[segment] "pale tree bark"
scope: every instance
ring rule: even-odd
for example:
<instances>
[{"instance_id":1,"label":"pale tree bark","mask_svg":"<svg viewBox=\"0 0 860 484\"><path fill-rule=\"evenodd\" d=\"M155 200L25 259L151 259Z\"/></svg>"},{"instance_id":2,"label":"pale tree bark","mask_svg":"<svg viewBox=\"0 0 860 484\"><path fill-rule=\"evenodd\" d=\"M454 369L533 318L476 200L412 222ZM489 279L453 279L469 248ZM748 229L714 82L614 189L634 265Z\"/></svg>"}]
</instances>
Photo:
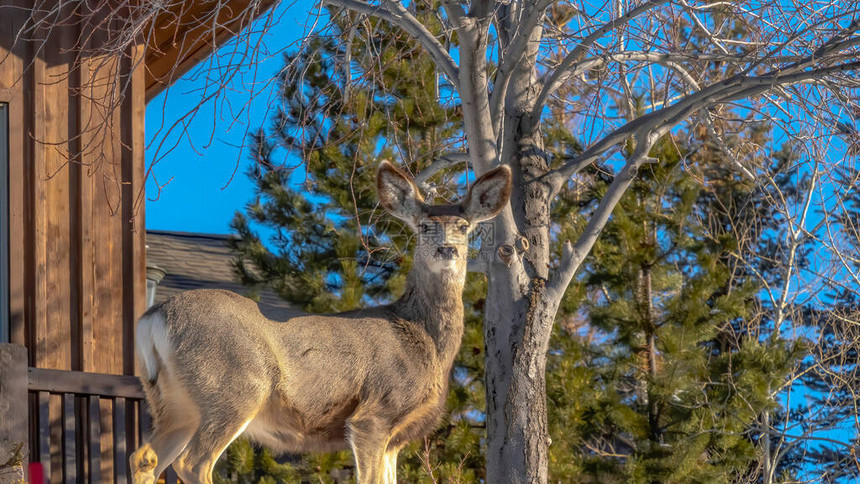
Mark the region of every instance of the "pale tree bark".
<instances>
[{"instance_id":1,"label":"pale tree bark","mask_svg":"<svg viewBox=\"0 0 860 484\"><path fill-rule=\"evenodd\" d=\"M455 57L411 12L415 4L386 0L376 3L359 0L324 0L324 5L348 9L391 22L413 36L434 59L460 100L469 162L478 175L501 163L512 167L515 179L510 205L495 222L493 239L482 249L486 259L472 266L487 274L488 286L485 320L487 415L487 482L546 483L550 440L548 432L545 373L547 353L554 320L564 293L641 165L655 161L648 155L653 145L678 125L697 120L712 127L712 107L748 102L763 120L789 127L793 115L782 104L802 105L803 100L788 90L792 86L818 86L844 100L856 85L852 77L860 66L855 56L859 42L857 11L819 18L793 31L765 20L759 12L741 10L732 14L755 28L756 37L746 40L731 39L714 15L726 5L663 0L594 6L578 3L566 4L582 18L579 32L548 23L548 10L562 3L552 0L471 1L444 0L439 19L459 39ZM564 85L594 83L580 95L585 101L619 99L614 120L605 115L606 105L594 109L589 119L601 122L600 136L593 136L582 152L566 160L549 160L544 149L541 121L549 104ZM598 162L613 173L613 180L576 241L567 242L559 260L554 260L551 249L551 209L553 200L581 169ZM672 41L653 32L672 22L685 22L703 30L711 45L695 57L675 49ZM757 178L761 168L731 156L729 161L747 178ZM633 108L631 85L649 92L650 104L636 112ZM550 42L565 53L558 63L551 60L541 42ZM726 75L717 79L702 74L712 64L724 64ZM418 174L422 182L455 164L444 161L431 167L432 173ZM614 83L598 80L612 66L620 66ZM648 340L651 372L656 366L656 342ZM786 2L767 3L770 14L785 8ZM776 114L761 107L769 103L788 115ZM635 27L638 41L630 42L628 32ZM814 17L798 2L797 11ZM728 145L720 147L733 155Z\"/></svg>"}]
</instances>

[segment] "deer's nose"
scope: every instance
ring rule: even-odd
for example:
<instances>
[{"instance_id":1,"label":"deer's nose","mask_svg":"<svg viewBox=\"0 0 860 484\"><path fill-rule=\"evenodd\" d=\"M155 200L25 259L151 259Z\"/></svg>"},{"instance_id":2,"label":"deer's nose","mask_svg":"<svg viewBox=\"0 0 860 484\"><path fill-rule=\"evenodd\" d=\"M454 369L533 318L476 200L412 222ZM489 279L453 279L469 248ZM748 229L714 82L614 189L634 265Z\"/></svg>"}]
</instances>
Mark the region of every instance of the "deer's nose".
<instances>
[{"instance_id":1,"label":"deer's nose","mask_svg":"<svg viewBox=\"0 0 860 484\"><path fill-rule=\"evenodd\" d=\"M441 255L444 259L452 259L457 256L457 248L453 246L441 246L437 248L437 253Z\"/></svg>"}]
</instances>

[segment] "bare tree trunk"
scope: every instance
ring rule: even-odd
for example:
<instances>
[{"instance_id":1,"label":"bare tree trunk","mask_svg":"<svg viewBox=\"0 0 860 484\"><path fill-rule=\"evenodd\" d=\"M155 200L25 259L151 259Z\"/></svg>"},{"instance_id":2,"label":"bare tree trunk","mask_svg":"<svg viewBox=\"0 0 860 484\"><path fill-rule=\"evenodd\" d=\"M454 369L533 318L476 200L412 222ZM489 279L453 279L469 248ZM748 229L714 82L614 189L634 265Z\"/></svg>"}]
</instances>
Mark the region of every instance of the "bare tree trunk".
<instances>
[{"instance_id":1,"label":"bare tree trunk","mask_svg":"<svg viewBox=\"0 0 860 484\"><path fill-rule=\"evenodd\" d=\"M513 190L511 206L519 233L514 234L515 252L521 252L523 263L519 274L507 272L504 284L498 285L505 268L499 267L491 280L488 307L499 308L498 313L488 312L486 316L487 338L487 387L488 439L487 472L488 482L543 483L547 481L549 435L547 421L545 367L547 351L557 304L552 302L547 289L550 255L550 195L552 188L540 178L547 173L548 167L539 120L531 119L539 91L534 61L537 53L535 46L526 52L526 61L520 63L512 74L506 97L507 110L503 123L501 162L512 167L516 183ZM540 28L531 34L537 39L543 34ZM504 339L497 332L500 327L506 328Z\"/></svg>"},{"instance_id":2,"label":"bare tree trunk","mask_svg":"<svg viewBox=\"0 0 860 484\"><path fill-rule=\"evenodd\" d=\"M506 405L511 384L515 349L511 343L514 336L523 327L527 312L526 299L521 289L521 281L503 267L492 267L489 274L489 283L485 319L486 364L485 368L487 430L488 445L487 454L487 483L520 482L513 479L508 480L509 476L524 476L528 471L524 453L511 461L506 460L515 447L523 448L523 436L515 436L505 413Z\"/></svg>"},{"instance_id":3,"label":"bare tree trunk","mask_svg":"<svg viewBox=\"0 0 860 484\"><path fill-rule=\"evenodd\" d=\"M547 305L547 290L545 278L533 277L523 286L524 279L514 280L504 277L512 272L492 271L502 277L492 276L486 318L493 324L486 324L487 359L486 366L488 432L487 481L497 483L545 483L547 479L549 437L547 423L546 388L545 375L547 349L555 311ZM501 334L500 328L507 328L506 335Z\"/></svg>"},{"instance_id":4,"label":"bare tree trunk","mask_svg":"<svg viewBox=\"0 0 860 484\"><path fill-rule=\"evenodd\" d=\"M645 350L643 378L643 395L646 400L649 422L650 440L655 443L662 443L662 434L659 422L659 409L654 397L653 385L657 377L658 359L656 344L656 324L654 320L652 293L652 279L650 262L641 263L639 271L640 288L639 293L639 304L643 319ZM648 240L647 243L653 243L653 240Z\"/></svg>"},{"instance_id":5,"label":"bare tree trunk","mask_svg":"<svg viewBox=\"0 0 860 484\"><path fill-rule=\"evenodd\" d=\"M770 415L770 411L765 411L762 415L762 427L764 430L762 435L763 443L762 447L763 477L763 482L766 484L771 484L773 480L772 451L771 446L771 436L769 432L771 427Z\"/></svg>"},{"instance_id":6,"label":"bare tree trunk","mask_svg":"<svg viewBox=\"0 0 860 484\"><path fill-rule=\"evenodd\" d=\"M524 252L522 270L512 271L502 263L491 269L486 319L487 362L488 468L488 482L546 482L547 474L549 436L547 428L545 378L546 356L555 311L548 302L547 283L549 252L549 222L548 189L535 182L526 181L513 189L513 208L521 233L515 235L517 250ZM517 143L515 170L519 172L517 180L531 180L546 172L547 166L544 158L539 129L532 127L530 120L522 120L515 126ZM523 136L524 125L530 132Z\"/></svg>"}]
</instances>

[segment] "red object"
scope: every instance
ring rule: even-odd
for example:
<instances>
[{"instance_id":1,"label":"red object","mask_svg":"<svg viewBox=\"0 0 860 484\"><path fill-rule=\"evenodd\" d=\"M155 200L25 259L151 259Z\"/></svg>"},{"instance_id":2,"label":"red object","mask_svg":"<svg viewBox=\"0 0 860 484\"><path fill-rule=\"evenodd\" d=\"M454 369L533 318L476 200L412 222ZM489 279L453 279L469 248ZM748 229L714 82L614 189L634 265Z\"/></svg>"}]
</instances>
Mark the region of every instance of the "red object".
<instances>
[{"instance_id":1,"label":"red object","mask_svg":"<svg viewBox=\"0 0 860 484\"><path fill-rule=\"evenodd\" d=\"M28 465L29 476L29 480L30 484L45 484L43 465L39 462L30 462Z\"/></svg>"}]
</instances>

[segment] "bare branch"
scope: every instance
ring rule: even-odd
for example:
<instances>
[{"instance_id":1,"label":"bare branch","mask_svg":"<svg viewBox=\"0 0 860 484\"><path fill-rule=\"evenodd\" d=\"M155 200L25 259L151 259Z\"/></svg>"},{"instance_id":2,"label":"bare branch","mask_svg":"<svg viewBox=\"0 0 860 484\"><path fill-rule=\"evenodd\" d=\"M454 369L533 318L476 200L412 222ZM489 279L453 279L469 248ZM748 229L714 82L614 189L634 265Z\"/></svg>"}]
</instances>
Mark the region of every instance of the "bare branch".
<instances>
[{"instance_id":1,"label":"bare branch","mask_svg":"<svg viewBox=\"0 0 860 484\"><path fill-rule=\"evenodd\" d=\"M607 54L597 57L586 59L572 67L565 75L561 82L593 69L601 68L612 62L622 63L627 62L650 63L663 65L676 71L693 90L699 90L699 84L683 64L692 60L689 55L638 51L626 51ZM733 61L742 59L735 55L701 55L695 60L716 62Z\"/></svg>"},{"instance_id":2,"label":"bare branch","mask_svg":"<svg viewBox=\"0 0 860 484\"><path fill-rule=\"evenodd\" d=\"M489 82L487 74L487 63L488 21L479 22L469 16L458 31L461 43L460 58L462 67L459 92L462 102L464 125L473 167L479 175L498 163L497 140L489 104Z\"/></svg>"},{"instance_id":3,"label":"bare branch","mask_svg":"<svg viewBox=\"0 0 860 484\"><path fill-rule=\"evenodd\" d=\"M552 0L539 0L533 5L526 4L521 7L526 10L526 17L523 21L517 22L512 26L515 30L510 42L500 54L499 68L494 80L490 103L491 111L497 135L499 131L500 113L511 77L517 66L525 58L530 42L535 49L537 44L535 37L541 21L546 14L547 8L552 4Z\"/></svg>"},{"instance_id":4,"label":"bare branch","mask_svg":"<svg viewBox=\"0 0 860 484\"><path fill-rule=\"evenodd\" d=\"M639 167L644 163L648 162L647 152L650 147L650 142L648 149L638 149L616 176L610 185L595 211L591 215L585 228L576 243L572 245L569 240L564 244L563 255L558 271L548 283L547 290L552 306L557 308L576 271L582 263L605 226L612 212L637 174Z\"/></svg>"},{"instance_id":5,"label":"bare branch","mask_svg":"<svg viewBox=\"0 0 860 484\"><path fill-rule=\"evenodd\" d=\"M437 159L428 167L423 170L415 176L414 181L424 190L429 192L432 188L426 182L434 175L446 169L459 163L469 163L469 155L466 153L451 153L443 155Z\"/></svg>"},{"instance_id":6,"label":"bare branch","mask_svg":"<svg viewBox=\"0 0 860 484\"><path fill-rule=\"evenodd\" d=\"M584 38L564 59L545 83L535 105L536 115L541 112L549 96L559 88L563 81L567 77L566 73L583 59L589 48L604 35L609 32L625 25L633 19L644 13L668 2L670 0L652 0L634 8L625 14L606 23Z\"/></svg>"},{"instance_id":7,"label":"bare branch","mask_svg":"<svg viewBox=\"0 0 860 484\"><path fill-rule=\"evenodd\" d=\"M628 138L632 134L641 130L654 130L673 126L697 111L708 107L758 95L780 85L791 84L822 77L835 73L851 71L860 68L860 61L854 61L833 66L786 75L776 72L761 76L748 77L739 75L711 85L683 98L675 104L644 115L618 128L577 156L560 167L547 173L546 178L553 187L553 194L557 193L564 182L577 172L603 155L605 151Z\"/></svg>"},{"instance_id":8,"label":"bare branch","mask_svg":"<svg viewBox=\"0 0 860 484\"><path fill-rule=\"evenodd\" d=\"M459 68L449 53L430 31L398 2L394 1L386 1L387 8L370 4L357 0L323 0L323 4L343 8L367 15L376 17L389 22L401 28L411 35L415 37L433 58L435 62L452 84L456 86L459 84Z\"/></svg>"}]
</instances>

